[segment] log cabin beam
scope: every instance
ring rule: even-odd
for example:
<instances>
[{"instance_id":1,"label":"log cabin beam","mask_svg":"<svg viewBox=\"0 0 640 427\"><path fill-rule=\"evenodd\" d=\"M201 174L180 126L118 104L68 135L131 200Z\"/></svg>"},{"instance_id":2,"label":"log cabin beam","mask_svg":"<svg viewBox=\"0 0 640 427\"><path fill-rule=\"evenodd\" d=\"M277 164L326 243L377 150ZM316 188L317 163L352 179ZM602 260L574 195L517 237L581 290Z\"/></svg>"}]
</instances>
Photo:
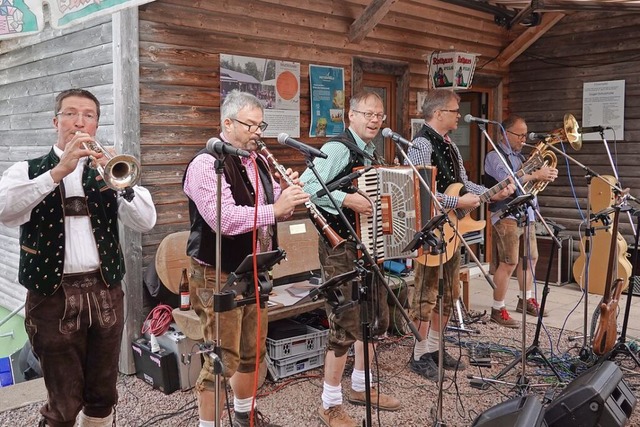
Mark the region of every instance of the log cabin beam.
<instances>
[{"instance_id":1,"label":"log cabin beam","mask_svg":"<svg viewBox=\"0 0 640 427\"><path fill-rule=\"evenodd\" d=\"M384 17L387 14L391 7L397 0L372 0L370 4L366 7L360 16L351 24L348 36L349 42L354 43L360 43L366 36Z\"/></svg>"},{"instance_id":2,"label":"log cabin beam","mask_svg":"<svg viewBox=\"0 0 640 427\"><path fill-rule=\"evenodd\" d=\"M565 14L559 13L545 13L542 17L542 21L540 25L534 27L530 27L508 46L497 56L496 60L502 67L506 67L518 57L524 51L553 27L558 22L565 16Z\"/></svg>"}]
</instances>

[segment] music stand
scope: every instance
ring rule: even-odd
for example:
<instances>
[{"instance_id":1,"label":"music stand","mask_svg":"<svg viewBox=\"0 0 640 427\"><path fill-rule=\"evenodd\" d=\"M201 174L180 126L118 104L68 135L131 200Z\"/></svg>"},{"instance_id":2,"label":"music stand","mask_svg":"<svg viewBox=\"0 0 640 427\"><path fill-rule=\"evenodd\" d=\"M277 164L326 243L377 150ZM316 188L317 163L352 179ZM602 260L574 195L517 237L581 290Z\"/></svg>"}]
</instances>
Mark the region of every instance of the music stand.
<instances>
[{"instance_id":1,"label":"music stand","mask_svg":"<svg viewBox=\"0 0 640 427\"><path fill-rule=\"evenodd\" d=\"M232 310L238 306L247 305L259 301L261 308L268 300L268 296L272 288L272 283L265 273L287 256L283 249L279 248L272 251L259 253L255 255L257 266L257 278L259 282L259 296L256 296L253 284L254 274L254 254L247 255L236 269L235 271L230 274L225 285L219 293L214 295L214 312L222 312ZM243 299L235 299L241 294Z\"/></svg>"},{"instance_id":2,"label":"music stand","mask_svg":"<svg viewBox=\"0 0 640 427\"><path fill-rule=\"evenodd\" d=\"M435 230L447 219L447 214L440 214L434 216L424 225L422 229L415 234L412 240L401 252L412 252L421 247L426 248L428 247L430 252L439 244L438 239L433 232Z\"/></svg>"}]
</instances>

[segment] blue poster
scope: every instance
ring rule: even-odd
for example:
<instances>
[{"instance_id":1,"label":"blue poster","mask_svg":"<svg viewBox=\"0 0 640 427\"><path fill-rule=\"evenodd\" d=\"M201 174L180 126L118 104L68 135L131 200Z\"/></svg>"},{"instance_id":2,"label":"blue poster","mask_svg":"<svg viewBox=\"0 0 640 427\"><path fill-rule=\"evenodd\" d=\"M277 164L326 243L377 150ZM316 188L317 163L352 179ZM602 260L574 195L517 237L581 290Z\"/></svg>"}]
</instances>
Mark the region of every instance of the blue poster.
<instances>
[{"instance_id":1,"label":"blue poster","mask_svg":"<svg viewBox=\"0 0 640 427\"><path fill-rule=\"evenodd\" d=\"M345 128L344 117L345 105L344 72L343 68L325 66L309 65L311 108L311 115L309 137L323 137L336 136L343 132Z\"/></svg>"}]
</instances>

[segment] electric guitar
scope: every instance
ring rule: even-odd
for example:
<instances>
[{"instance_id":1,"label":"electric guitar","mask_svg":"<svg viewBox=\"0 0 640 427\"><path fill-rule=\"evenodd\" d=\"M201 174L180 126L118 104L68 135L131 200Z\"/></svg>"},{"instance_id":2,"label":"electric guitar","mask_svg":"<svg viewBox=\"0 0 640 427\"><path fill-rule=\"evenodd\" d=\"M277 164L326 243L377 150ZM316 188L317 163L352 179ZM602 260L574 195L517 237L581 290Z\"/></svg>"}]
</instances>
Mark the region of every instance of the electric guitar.
<instances>
[{"instance_id":1,"label":"electric guitar","mask_svg":"<svg viewBox=\"0 0 640 427\"><path fill-rule=\"evenodd\" d=\"M451 222L456 227L461 235L470 232L482 230L486 224L486 220L476 220L467 215L476 208L464 209L453 208L446 212L450 222L445 222L443 227L445 246L445 251L442 255L443 262L447 262L456 252L460 245L460 240L454 229L450 224ZM533 172L543 166L543 159L538 153L529 158L515 174L519 180L523 175ZM495 185L479 196L481 203L487 202L495 195L504 189L511 182L509 177ZM440 265L441 255L425 254L416 258L416 261L431 267ZM460 192L464 188L464 184L460 183L453 183L447 187L444 194L451 196L460 196ZM438 239L442 238L439 231L437 229L435 233Z\"/></svg>"}]
</instances>

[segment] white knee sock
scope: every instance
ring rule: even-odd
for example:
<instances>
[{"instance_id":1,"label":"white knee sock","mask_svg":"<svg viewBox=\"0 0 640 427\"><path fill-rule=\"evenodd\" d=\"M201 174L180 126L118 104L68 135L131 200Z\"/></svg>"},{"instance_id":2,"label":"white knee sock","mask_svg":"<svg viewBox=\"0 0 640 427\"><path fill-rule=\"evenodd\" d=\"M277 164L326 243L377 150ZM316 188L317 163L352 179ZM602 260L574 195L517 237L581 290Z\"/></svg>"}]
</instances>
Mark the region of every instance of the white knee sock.
<instances>
[{"instance_id":1,"label":"white knee sock","mask_svg":"<svg viewBox=\"0 0 640 427\"><path fill-rule=\"evenodd\" d=\"M430 328L427 340L427 344L428 352L431 353L435 352L439 350L439 341L440 341L438 332Z\"/></svg>"},{"instance_id":2,"label":"white knee sock","mask_svg":"<svg viewBox=\"0 0 640 427\"><path fill-rule=\"evenodd\" d=\"M352 389L357 392L363 392L366 390L365 383L365 374L364 370L356 370L354 367L351 377Z\"/></svg>"},{"instance_id":3,"label":"white knee sock","mask_svg":"<svg viewBox=\"0 0 640 427\"><path fill-rule=\"evenodd\" d=\"M422 355L428 352L427 343L427 339L422 339L424 340L420 341L415 340L414 344L414 348L413 355L415 361L419 360Z\"/></svg>"},{"instance_id":4,"label":"white knee sock","mask_svg":"<svg viewBox=\"0 0 640 427\"><path fill-rule=\"evenodd\" d=\"M78 427L111 427L113 423L113 412L106 417L100 418L87 416L82 410L79 415L78 422Z\"/></svg>"},{"instance_id":5,"label":"white knee sock","mask_svg":"<svg viewBox=\"0 0 640 427\"><path fill-rule=\"evenodd\" d=\"M247 413L251 411L253 399L252 397L241 399L234 397L234 412L238 412Z\"/></svg>"},{"instance_id":6,"label":"white knee sock","mask_svg":"<svg viewBox=\"0 0 640 427\"><path fill-rule=\"evenodd\" d=\"M332 386L324 382L323 387L322 400L322 404L324 409L328 409L332 407L337 406L342 404L342 396L341 383L337 386Z\"/></svg>"}]
</instances>

